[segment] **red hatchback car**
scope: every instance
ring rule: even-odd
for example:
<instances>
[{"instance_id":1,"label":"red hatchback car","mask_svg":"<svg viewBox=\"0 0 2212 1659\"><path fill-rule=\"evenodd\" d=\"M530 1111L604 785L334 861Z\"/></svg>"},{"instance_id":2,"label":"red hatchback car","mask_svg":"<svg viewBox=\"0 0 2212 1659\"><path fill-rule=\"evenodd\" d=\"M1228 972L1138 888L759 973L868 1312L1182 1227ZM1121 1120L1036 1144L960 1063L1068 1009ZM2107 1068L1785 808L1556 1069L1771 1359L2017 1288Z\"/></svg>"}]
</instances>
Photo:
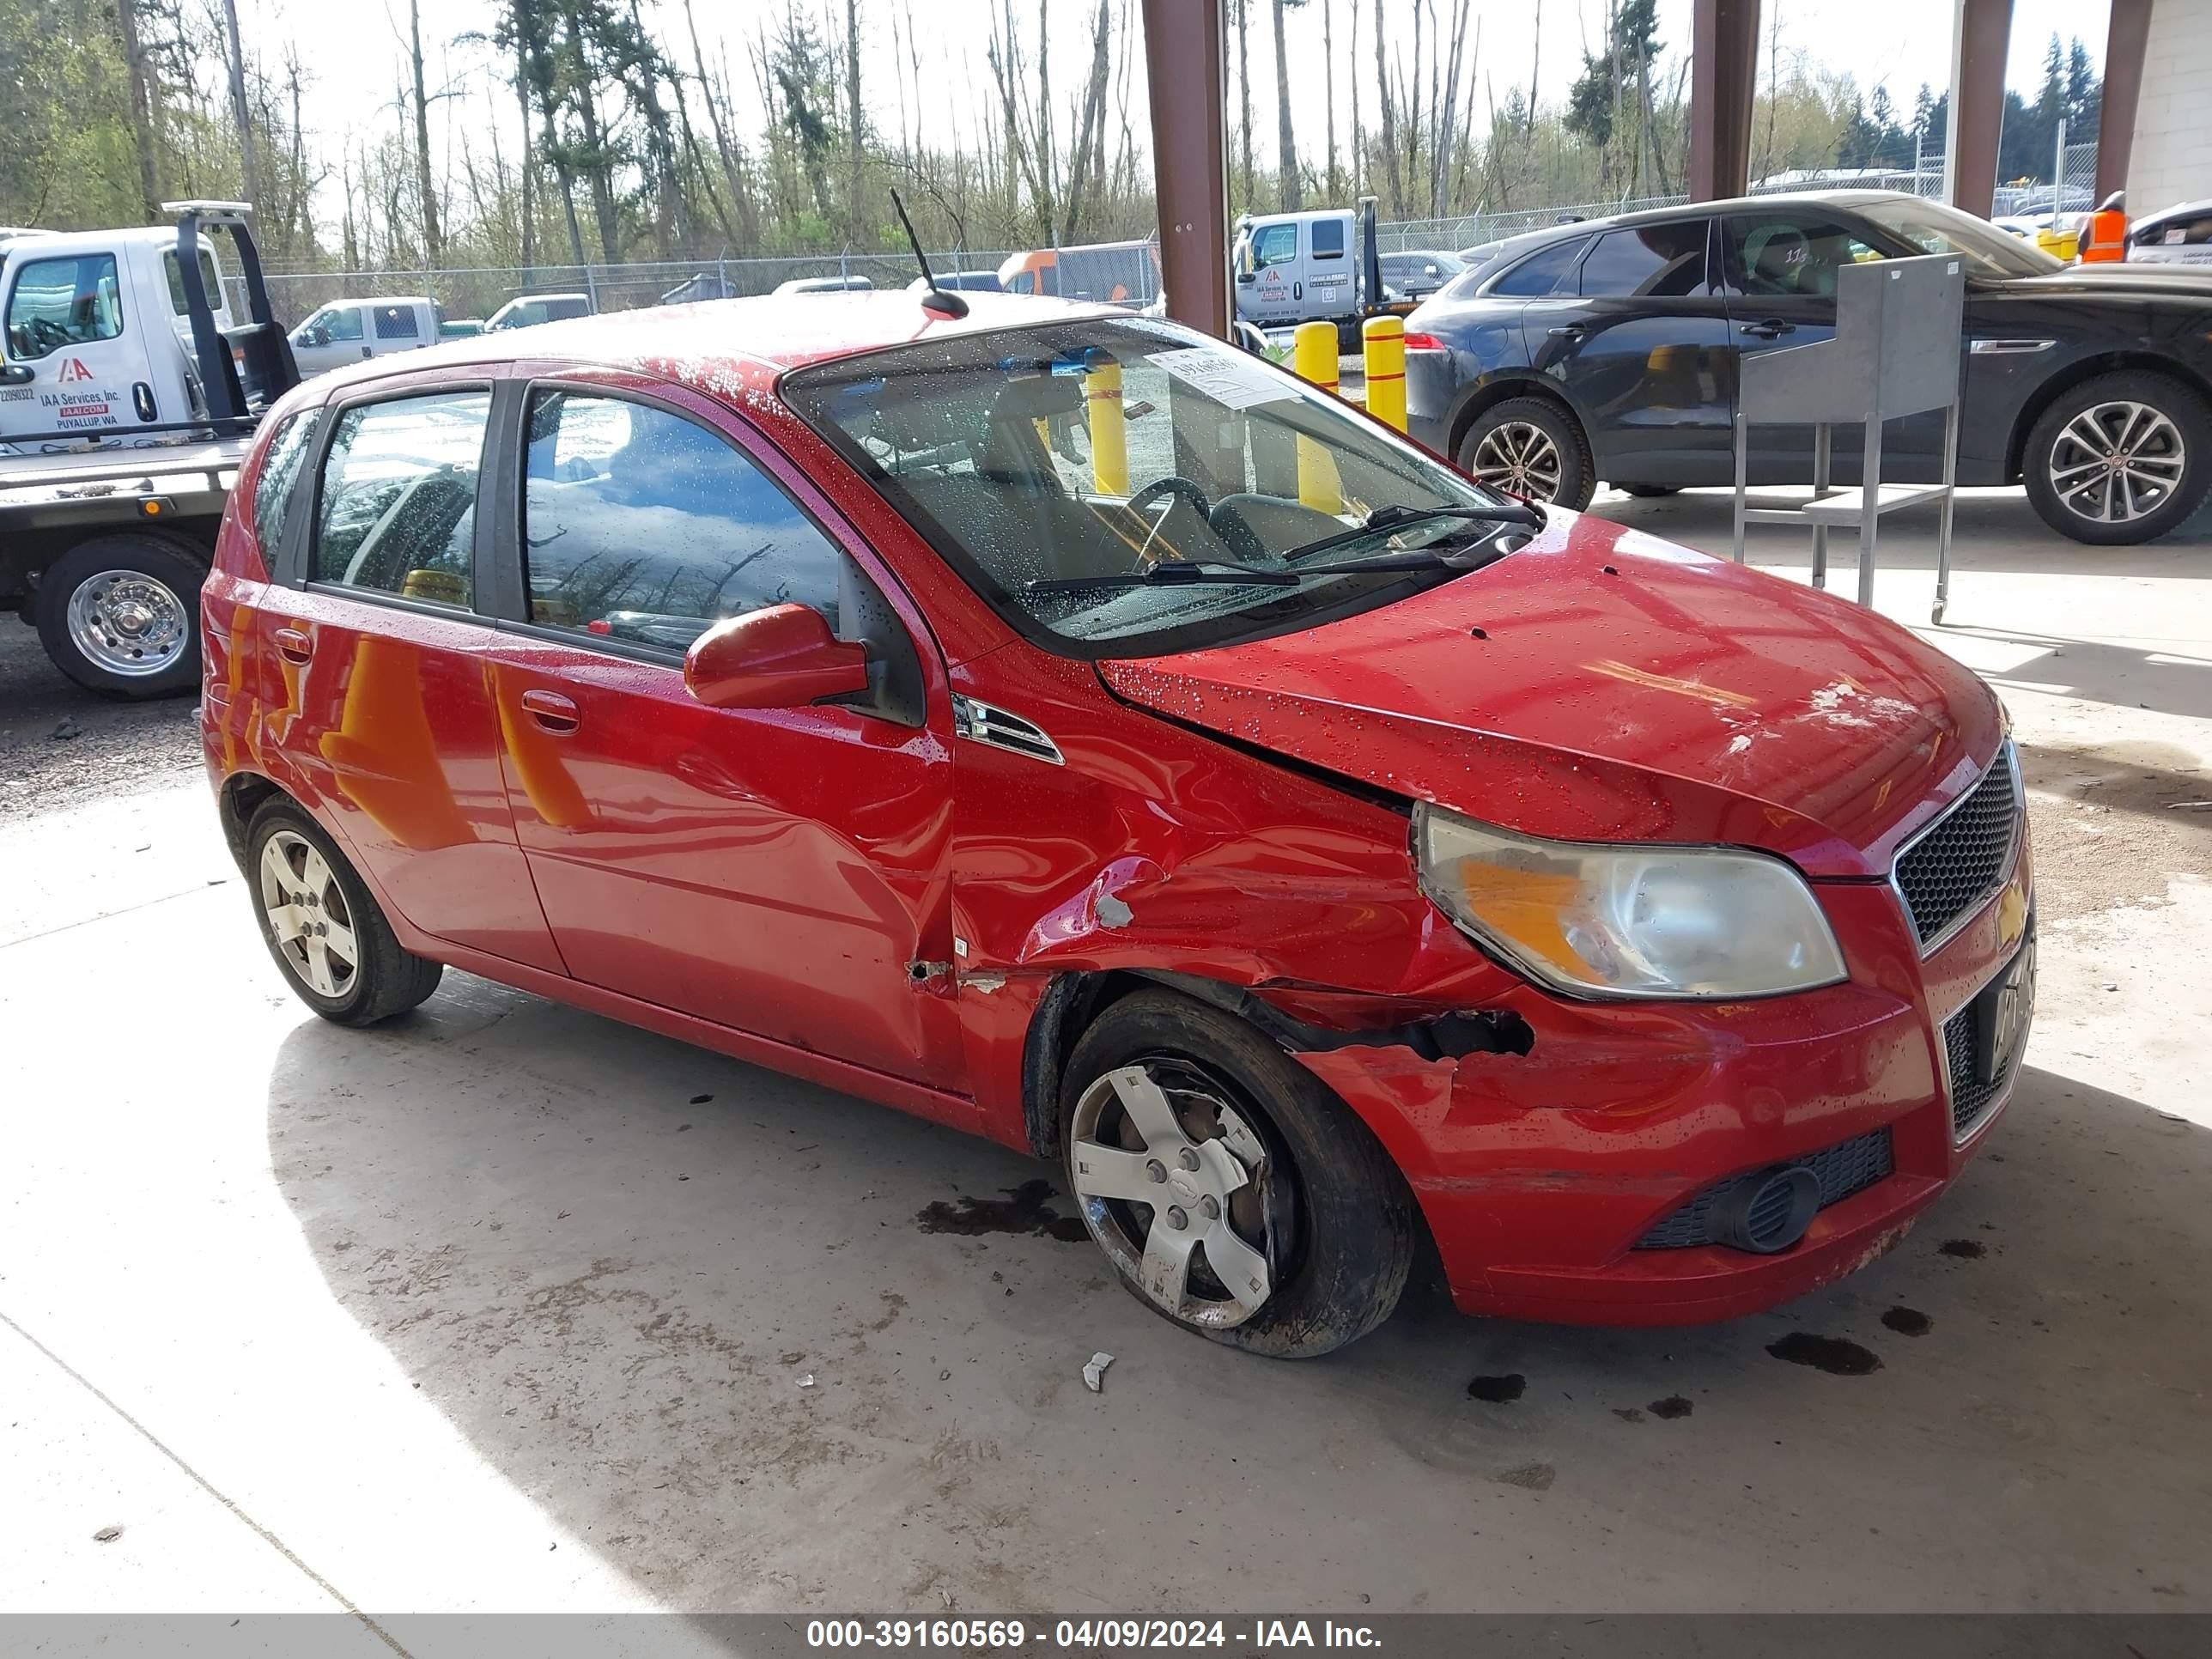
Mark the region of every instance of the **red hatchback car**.
<instances>
[{"instance_id":1,"label":"red hatchback car","mask_svg":"<svg viewBox=\"0 0 2212 1659\"><path fill-rule=\"evenodd\" d=\"M1090 1231L1130 1290L1177 1323L1261 1353L1314 1355L1362 1335L1390 1312L1425 1229L1465 1311L1610 1324L1704 1321L1755 1310L1844 1275L1887 1248L1960 1171L2010 1092L2031 1013L2034 939L2021 787L1999 703L1972 675L1875 614L1600 520L1514 504L1270 365L1170 325L1111 309L979 294L953 319L906 295L853 295L599 317L366 364L295 392L243 469L205 593L204 743L222 821L275 959L306 1003L343 1024L384 1020L429 997L447 964L857 1093L1060 1162Z\"/></svg>"}]
</instances>

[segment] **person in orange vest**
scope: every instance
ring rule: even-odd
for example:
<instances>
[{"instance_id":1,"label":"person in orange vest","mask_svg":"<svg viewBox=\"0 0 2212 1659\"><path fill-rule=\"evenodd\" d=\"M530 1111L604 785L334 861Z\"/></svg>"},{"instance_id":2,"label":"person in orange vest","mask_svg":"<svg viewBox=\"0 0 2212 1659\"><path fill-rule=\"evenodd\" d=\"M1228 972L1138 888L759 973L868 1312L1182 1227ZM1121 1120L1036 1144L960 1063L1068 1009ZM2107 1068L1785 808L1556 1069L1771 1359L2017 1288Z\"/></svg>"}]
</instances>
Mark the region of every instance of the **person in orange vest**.
<instances>
[{"instance_id":1,"label":"person in orange vest","mask_svg":"<svg viewBox=\"0 0 2212 1659\"><path fill-rule=\"evenodd\" d=\"M2079 255L2081 263L2123 261L2125 257L2126 219L2124 192L2115 191L2090 216Z\"/></svg>"}]
</instances>

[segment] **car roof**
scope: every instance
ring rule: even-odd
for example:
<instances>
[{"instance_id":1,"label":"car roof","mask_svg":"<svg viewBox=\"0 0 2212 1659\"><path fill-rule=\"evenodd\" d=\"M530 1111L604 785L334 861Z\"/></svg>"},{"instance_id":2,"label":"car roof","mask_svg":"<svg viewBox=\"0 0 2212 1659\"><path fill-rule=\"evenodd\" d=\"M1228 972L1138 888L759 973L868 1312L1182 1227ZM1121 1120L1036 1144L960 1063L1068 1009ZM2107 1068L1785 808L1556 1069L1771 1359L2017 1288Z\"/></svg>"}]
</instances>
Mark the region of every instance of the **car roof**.
<instances>
[{"instance_id":1,"label":"car roof","mask_svg":"<svg viewBox=\"0 0 2212 1659\"><path fill-rule=\"evenodd\" d=\"M965 318L947 318L925 309L918 298L897 289L707 301L552 321L510 333L477 336L349 365L317 381L337 392L396 375L438 368L554 360L599 367L644 368L717 395L768 388L782 372L811 363L913 343L1085 318L1128 318L1126 307L977 290L964 295L969 309Z\"/></svg>"},{"instance_id":2,"label":"car roof","mask_svg":"<svg viewBox=\"0 0 2212 1659\"><path fill-rule=\"evenodd\" d=\"M2175 204L2157 212L2142 216L2134 222L2134 228L2154 227L2172 219L2185 218L2192 219L2212 216L2212 200L2196 200Z\"/></svg>"}]
</instances>

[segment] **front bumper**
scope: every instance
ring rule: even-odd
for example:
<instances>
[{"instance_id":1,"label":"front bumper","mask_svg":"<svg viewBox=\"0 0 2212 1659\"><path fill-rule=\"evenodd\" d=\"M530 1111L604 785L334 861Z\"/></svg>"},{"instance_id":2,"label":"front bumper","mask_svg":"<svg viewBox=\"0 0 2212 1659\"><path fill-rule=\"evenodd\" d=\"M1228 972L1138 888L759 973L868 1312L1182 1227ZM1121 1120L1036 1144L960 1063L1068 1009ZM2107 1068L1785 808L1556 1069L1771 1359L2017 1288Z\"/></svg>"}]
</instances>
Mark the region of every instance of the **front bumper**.
<instances>
[{"instance_id":1,"label":"front bumper","mask_svg":"<svg viewBox=\"0 0 2212 1659\"><path fill-rule=\"evenodd\" d=\"M1923 962L1893 891L1876 884L1824 884L1821 896L1851 968L1850 981L1821 991L1735 1005L1572 1003L1528 990L1515 1006L1536 1034L1531 1052L1425 1061L1401 1048L1345 1048L1297 1056L1376 1131L1413 1184L1462 1311L1519 1318L1607 1325L1686 1325L1765 1310L1849 1274L1893 1246L1966 1166L2008 1103L2021 1067L2014 1063L1962 1133L1954 1133L1944 1023L2011 965L2027 939L2031 873L2024 848L2011 877L1965 927ZM1638 1249L1651 1230L1712 1186L1882 1132L1889 1137L1890 1173L1821 1209L1794 1246L1766 1256L1714 1244Z\"/></svg>"}]
</instances>

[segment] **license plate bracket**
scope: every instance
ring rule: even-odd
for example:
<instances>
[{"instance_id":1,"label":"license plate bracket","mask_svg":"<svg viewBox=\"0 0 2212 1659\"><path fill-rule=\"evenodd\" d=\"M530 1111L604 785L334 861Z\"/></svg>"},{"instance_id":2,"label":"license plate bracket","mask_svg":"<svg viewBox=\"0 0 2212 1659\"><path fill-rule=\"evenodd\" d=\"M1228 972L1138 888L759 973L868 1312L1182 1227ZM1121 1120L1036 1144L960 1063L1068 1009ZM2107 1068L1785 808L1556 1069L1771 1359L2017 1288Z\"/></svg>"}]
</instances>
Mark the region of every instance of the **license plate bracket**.
<instances>
[{"instance_id":1,"label":"license plate bracket","mask_svg":"<svg viewBox=\"0 0 2212 1659\"><path fill-rule=\"evenodd\" d=\"M2020 1059L2032 1019L2036 978L2036 938L2032 925L2010 965L1978 994L1973 1005L1976 1026L1975 1082L1989 1085L2008 1075Z\"/></svg>"}]
</instances>

